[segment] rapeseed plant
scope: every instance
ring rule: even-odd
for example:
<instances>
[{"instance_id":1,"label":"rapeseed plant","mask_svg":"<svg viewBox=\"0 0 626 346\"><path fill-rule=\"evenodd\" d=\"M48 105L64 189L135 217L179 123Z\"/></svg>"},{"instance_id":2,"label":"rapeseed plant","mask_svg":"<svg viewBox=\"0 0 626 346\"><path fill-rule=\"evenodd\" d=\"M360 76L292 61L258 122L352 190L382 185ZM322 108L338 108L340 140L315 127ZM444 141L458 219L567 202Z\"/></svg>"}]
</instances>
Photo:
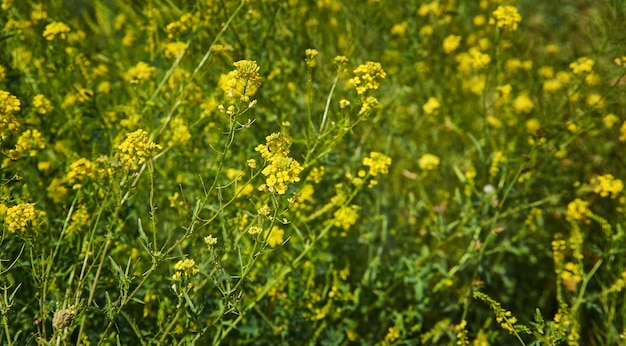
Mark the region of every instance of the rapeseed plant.
<instances>
[{"instance_id":1,"label":"rapeseed plant","mask_svg":"<svg viewBox=\"0 0 626 346\"><path fill-rule=\"evenodd\" d=\"M516 2L390 1L156 1L130 6L120 1L31 2L2 0L0 6L0 137L1 167L0 210L4 223L0 244L0 338L3 344L302 344L435 344L610 345L623 343L626 326L623 298L626 262L623 258L625 205L623 158L626 129L621 21L624 9L607 1L559 3Z\"/></svg>"}]
</instances>

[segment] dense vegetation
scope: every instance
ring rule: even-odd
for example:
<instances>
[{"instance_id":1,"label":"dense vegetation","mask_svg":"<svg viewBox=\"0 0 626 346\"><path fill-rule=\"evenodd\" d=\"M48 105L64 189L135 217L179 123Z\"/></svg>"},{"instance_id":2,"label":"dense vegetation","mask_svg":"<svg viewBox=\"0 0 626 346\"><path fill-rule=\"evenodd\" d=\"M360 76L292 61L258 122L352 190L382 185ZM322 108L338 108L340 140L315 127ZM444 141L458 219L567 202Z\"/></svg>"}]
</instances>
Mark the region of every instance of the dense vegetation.
<instances>
[{"instance_id":1,"label":"dense vegetation","mask_svg":"<svg viewBox=\"0 0 626 346\"><path fill-rule=\"evenodd\" d=\"M626 343L626 232L625 156L626 150L626 2L617 0L553 2L518 1L262 0L34 1L2 0L0 10L0 98L1 196L0 281L1 343L9 345L215 344L424 345L616 345Z\"/></svg>"}]
</instances>

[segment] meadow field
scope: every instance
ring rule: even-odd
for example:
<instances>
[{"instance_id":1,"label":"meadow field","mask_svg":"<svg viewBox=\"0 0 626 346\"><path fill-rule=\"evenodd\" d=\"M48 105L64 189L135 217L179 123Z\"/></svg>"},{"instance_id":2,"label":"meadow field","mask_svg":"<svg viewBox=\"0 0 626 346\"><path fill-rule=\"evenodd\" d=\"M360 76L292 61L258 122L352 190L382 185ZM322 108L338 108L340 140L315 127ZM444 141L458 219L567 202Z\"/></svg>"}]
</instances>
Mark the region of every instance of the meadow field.
<instances>
[{"instance_id":1,"label":"meadow field","mask_svg":"<svg viewBox=\"0 0 626 346\"><path fill-rule=\"evenodd\" d=\"M0 0L0 213L3 223L0 239L0 345L626 345L626 29L626 1L386 0Z\"/></svg>"}]
</instances>

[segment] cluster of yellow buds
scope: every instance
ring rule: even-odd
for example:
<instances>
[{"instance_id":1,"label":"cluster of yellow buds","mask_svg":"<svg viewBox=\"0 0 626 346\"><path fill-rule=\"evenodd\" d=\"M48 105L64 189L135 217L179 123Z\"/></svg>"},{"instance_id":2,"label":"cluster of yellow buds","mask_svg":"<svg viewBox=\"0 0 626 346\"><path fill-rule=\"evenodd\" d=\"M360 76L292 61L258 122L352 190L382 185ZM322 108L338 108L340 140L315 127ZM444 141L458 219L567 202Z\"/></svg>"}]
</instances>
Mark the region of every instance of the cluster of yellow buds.
<instances>
[{"instance_id":1,"label":"cluster of yellow buds","mask_svg":"<svg viewBox=\"0 0 626 346\"><path fill-rule=\"evenodd\" d=\"M266 178L266 183L260 186L258 190L265 191L276 192L279 194L285 194L288 188L288 184L300 181L299 175L303 169L299 163L292 158L287 156L289 152L289 147L293 140L288 136L281 133L274 133L266 137L266 144L260 144L254 149L258 152L260 152L264 160L269 163L261 172Z\"/></svg>"}]
</instances>

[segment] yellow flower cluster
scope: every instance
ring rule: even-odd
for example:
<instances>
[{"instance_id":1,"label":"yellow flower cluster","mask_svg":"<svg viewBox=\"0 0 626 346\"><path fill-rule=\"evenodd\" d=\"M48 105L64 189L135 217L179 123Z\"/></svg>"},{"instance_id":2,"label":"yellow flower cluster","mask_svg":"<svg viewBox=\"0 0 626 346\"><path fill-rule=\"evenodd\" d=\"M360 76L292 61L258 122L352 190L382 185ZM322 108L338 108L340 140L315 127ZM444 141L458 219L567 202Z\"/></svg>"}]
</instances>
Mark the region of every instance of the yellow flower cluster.
<instances>
[{"instance_id":1,"label":"yellow flower cluster","mask_svg":"<svg viewBox=\"0 0 626 346\"><path fill-rule=\"evenodd\" d=\"M120 160L123 166L134 170L138 165L142 164L155 155L162 147L149 139L146 131L142 130L138 130L128 134L124 142L117 147L120 152Z\"/></svg>"},{"instance_id":2,"label":"yellow flower cluster","mask_svg":"<svg viewBox=\"0 0 626 346\"><path fill-rule=\"evenodd\" d=\"M28 156L36 156L37 150L45 148L45 141L42 136L41 132L35 129L36 130L27 130L21 134L17 141L16 148L9 151L9 157L13 160L17 159L24 153L28 152Z\"/></svg>"},{"instance_id":3,"label":"yellow flower cluster","mask_svg":"<svg viewBox=\"0 0 626 346\"><path fill-rule=\"evenodd\" d=\"M457 35L448 35L450 36L445 37L443 43L443 47L445 54L449 54L455 51L459 46L461 42L462 37Z\"/></svg>"},{"instance_id":4,"label":"yellow flower cluster","mask_svg":"<svg viewBox=\"0 0 626 346\"><path fill-rule=\"evenodd\" d=\"M381 153L377 152L371 152L369 156L364 158L362 162L364 166L368 166L370 175L375 176L379 174L388 174L388 167L392 162L391 158Z\"/></svg>"},{"instance_id":5,"label":"yellow flower cluster","mask_svg":"<svg viewBox=\"0 0 626 346\"><path fill-rule=\"evenodd\" d=\"M425 114L429 115L434 113L439 109L441 105L438 99L434 97L429 97L429 98L426 103L422 106L422 108Z\"/></svg>"},{"instance_id":6,"label":"yellow flower cluster","mask_svg":"<svg viewBox=\"0 0 626 346\"><path fill-rule=\"evenodd\" d=\"M71 184L73 189L78 189L82 187L82 183L87 179L95 179L96 175L96 167L94 163L85 158L80 158L71 164L69 168L69 172L67 174L67 181Z\"/></svg>"},{"instance_id":7,"label":"yellow flower cluster","mask_svg":"<svg viewBox=\"0 0 626 346\"><path fill-rule=\"evenodd\" d=\"M521 22L522 18L518 11L516 7L508 5L502 5L492 12L494 18L490 19L490 24L495 25L500 28L504 30L515 31L518 29L518 24Z\"/></svg>"},{"instance_id":8,"label":"yellow flower cluster","mask_svg":"<svg viewBox=\"0 0 626 346\"><path fill-rule=\"evenodd\" d=\"M17 232L22 233L26 232L28 226L32 224L35 220L37 216L35 210L35 205L32 203L22 203L15 206L8 208L6 212L5 226L9 231L13 233Z\"/></svg>"},{"instance_id":9,"label":"yellow flower cluster","mask_svg":"<svg viewBox=\"0 0 626 346\"><path fill-rule=\"evenodd\" d=\"M315 60L318 54L318 51L314 49L306 49L305 52L305 60L307 67L311 68L316 66L316 60Z\"/></svg>"},{"instance_id":10,"label":"yellow flower cluster","mask_svg":"<svg viewBox=\"0 0 626 346\"><path fill-rule=\"evenodd\" d=\"M274 247L283 243L284 241L284 230L275 225L274 225L269 232L268 239L267 237L267 242L270 247Z\"/></svg>"},{"instance_id":11,"label":"yellow flower cluster","mask_svg":"<svg viewBox=\"0 0 626 346\"><path fill-rule=\"evenodd\" d=\"M46 26L43 33L43 37L47 40L51 41L55 39L57 36L64 40L67 38L67 34L71 31L70 27L64 23L60 22L52 22Z\"/></svg>"},{"instance_id":12,"label":"yellow flower cluster","mask_svg":"<svg viewBox=\"0 0 626 346\"><path fill-rule=\"evenodd\" d=\"M192 259L187 259L183 260L179 260L174 266L175 272L172 278L175 280L180 280L184 276L189 277L199 272L199 270L196 265L196 262Z\"/></svg>"},{"instance_id":13,"label":"yellow flower cluster","mask_svg":"<svg viewBox=\"0 0 626 346\"><path fill-rule=\"evenodd\" d=\"M360 207L355 205L347 206L340 208L334 212L334 217L333 224L338 227L342 227L344 230L348 230L351 226L355 224L358 219Z\"/></svg>"},{"instance_id":14,"label":"yellow flower cluster","mask_svg":"<svg viewBox=\"0 0 626 346\"><path fill-rule=\"evenodd\" d=\"M172 42L164 44L163 49L164 54L166 58L171 59L179 58L178 57L179 55L185 51L187 47L185 43L184 42L176 41L177 42Z\"/></svg>"},{"instance_id":15,"label":"yellow flower cluster","mask_svg":"<svg viewBox=\"0 0 626 346\"><path fill-rule=\"evenodd\" d=\"M126 71L126 79L134 83L139 83L137 82L148 80L152 78L157 67L151 66L144 62L140 62Z\"/></svg>"},{"instance_id":16,"label":"yellow flower cluster","mask_svg":"<svg viewBox=\"0 0 626 346\"><path fill-rule=\"evenodd\" d=\"M300 164L292 158L287 156L289 152L289 147L293 140L288 136L281 133L274 133L266 137L266 144L260 144L254 149L258 152L260 152L264 160L269 163L261 172L266 178L266 183L258 187L262 191L276 192L279 194L285 194L288 188L288 184L300 181L299 175L303 170Z\"/></svg>"},{"instance_id":17,"label":"yellow flower cluster","mask_svg":"<svg viewBox=\"0 0 626 346\"><path fill-rule=\"evenodd\" d=\"M594 60L590 58L586 57L580 57L582 58L578 58L575 62L570 63L569 67L575 75L582 75L593 72Z\"/></svg>"},{"instance_id":18,"label":"yellow flower cluster","mask_svg":"<svg viewBox=\"0 0 626 346\"><path fill-rule=\"evenodd\" d=\"M534 103L527 93L522 93L516 97L513 102L513 106L514 110L518 113L529 113L533 110L534 106Z\"/></svg>"},{"instance_id":19,"label":"yellow flower cluster","mask_svg":"<svg viewBox=\"0 0 626 346\"><path fill-rule=\"evenodd\" d=\"M44 95L40 94L37 94L33 99L32 105L37 113L43 115L47 113L52 111L54 108L51 103Z\"/></svg>"},{"instance_id":20,"label":"yellow flower cluster","mask_svg":"<svg viewBox=\"0 0 626 346\"><path fill-rule=\"evenodd\" d=\"M560 275L565 287L571 291L574 291L577 285L582 279L582 270L579 266L572 262L567 262L564 266L562 271Z\"/></svg>"},{"instance_id":21,"label":"yellow flower cluster","mask_svg":"<svg viewBox=\"0 0 626 346\"><path fill-rule=\"evenodd\" d=\"M364 94L367 90L374 89L378 89L380 85L379 80L386 78L386 74L382 67L380 63L368 61L358 67L353 71L356 76L349 80L349 83L353 85L356 89L357 93L360 95Z\"/></svg>"},{"instance_id":22,"label":"yellow flower cluster","mask_svg":"<svg viewBox=\"0 0 626 346\"><path fill-rule=\"evenodd\" d=\"M220 86L226 93L226 97L230 99L239 98L241 102L246 102L250 101L250 96L254 95L262 82L259 72L259 67L255 61L249 60L241 60L234 63L236 69L221 77L219 82Z\"/></svg>"},{"instance_id":23,"label":"yellow flower cluster","mask_svg":"<svg viewBox=\"0 0 626 346\"><path fill-rule=\"evenodd\" d=\"M587 214L590 213L589 206L589 201L584 201L578 198L577 198L571 202L567 206L567 215L574 220L579 221L585 221L587 218Z\"/></svg>"},{"instance_id":24,"label":"yellow flower cluster","mask_svg":"<svg viewBox=\"0 0 626 346\"><path fill-rule=\"evenodd\" d=\"M426 170L433 170L437 168L440 162L440 158L438 156L428 153L421 156L418 160L418 164L421 169Z\"/></svg>"},{"instance_id":25,"label":"yellow flower cluster","mask_svg":"<svg viewBox=\"0 0 626 346\"><path fill-rule=\"evenodd\" d=\"M20 111L20 107L21 105L19 99L12 95L8 92L0 90L0 139L4 139L8 136L9 132L14 133L14 134L18 132L20 127L20 123L18 119L13 114Z\"/></svg>"},{"instance_id":26,"label":"yellow flower cluster","mask_svg":"<svg viewBox=\"0 0 626 346\"><path fill-rule=\"evenodd\" d=\"M185 33L190 29L189 24L193 25L195 20L193 14L189 13L184 13L181 17L179 21L172 22L165 27L168 33L168 39L172 39Z\"/></svg>"},{"instance_id":27,"label":"yellow flower cluster","mask_svg":"<svg viewBox=\"0 0 626 346\"><path fill-rule=\"evenodd\" d=\"M590 182L594 187L594 192L598 194L602 197L607 197L610 193L611 198L616 198L617 194L623 191L624 185L621 179L617 179L611 174L605 174L605 175L593 177Z\"/></svg>"}]
</instances>

